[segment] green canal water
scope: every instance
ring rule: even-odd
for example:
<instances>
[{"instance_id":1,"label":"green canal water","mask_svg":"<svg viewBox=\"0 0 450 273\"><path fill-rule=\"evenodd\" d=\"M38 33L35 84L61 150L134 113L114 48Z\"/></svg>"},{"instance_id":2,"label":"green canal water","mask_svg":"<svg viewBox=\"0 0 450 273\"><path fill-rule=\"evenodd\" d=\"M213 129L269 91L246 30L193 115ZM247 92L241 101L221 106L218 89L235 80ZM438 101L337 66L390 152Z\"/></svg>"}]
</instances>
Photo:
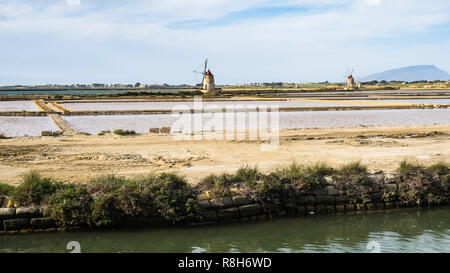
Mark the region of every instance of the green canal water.
<instances>
[{"instance_id":1,"label":"green canal water","mask_svg":"<svg viewBox=\"0 0 450 273\"><path fill-rule=\"evenodd\" d=\"M331 215L314 215L265 221L209 226L183 227L97 232L74 232L7 235L0 236L0 252L71 252L65 248L70 241L78 241L82 252L119 252L123 253L136 252L295 252L370 252L374 251L385 252L450 252L450 206L429 209L411 209L348 215L343 214Z\"/></svg>"}]
</instances>

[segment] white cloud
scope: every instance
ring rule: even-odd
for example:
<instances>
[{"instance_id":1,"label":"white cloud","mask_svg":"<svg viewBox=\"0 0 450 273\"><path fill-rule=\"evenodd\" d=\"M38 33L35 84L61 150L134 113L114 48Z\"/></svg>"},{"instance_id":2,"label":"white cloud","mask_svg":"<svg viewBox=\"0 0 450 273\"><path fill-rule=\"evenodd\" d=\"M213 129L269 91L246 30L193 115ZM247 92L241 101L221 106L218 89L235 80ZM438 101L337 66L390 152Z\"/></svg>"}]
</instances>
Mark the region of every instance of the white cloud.
<instances>
[{"instance_id":1,"label":"white cloud","mask_svg":"<svg viewBox=\"0 0 450 273\"><path fill-rule=\"evenodd\" d=\"M81 0L66 0L67 4L67 5L72 7L73 6L80 6L81 4Z\"/></svg>"},{"instance_id":2,"label":"white cloud","mask_svg":"<svg viewBox=\"0 0 450 273\"><path fill-rule=\"evenodd\" d=\"M367 0L367 4L370 6L377 6L381 5L381 2L383 1L379 0Z\"/></svg>"}]
</instances>

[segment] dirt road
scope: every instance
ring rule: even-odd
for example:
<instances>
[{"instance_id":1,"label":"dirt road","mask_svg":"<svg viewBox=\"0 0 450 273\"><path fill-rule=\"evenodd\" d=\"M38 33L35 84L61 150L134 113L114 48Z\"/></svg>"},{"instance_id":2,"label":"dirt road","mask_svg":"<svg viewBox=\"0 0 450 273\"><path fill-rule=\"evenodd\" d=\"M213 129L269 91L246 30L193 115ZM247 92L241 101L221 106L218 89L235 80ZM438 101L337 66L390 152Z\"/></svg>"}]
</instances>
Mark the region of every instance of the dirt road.
<instances>
[{"instance_id":1,"label":"dirt road","mask_svg":"<svg viewBox=\"0 0 450 273\"><path fill-rule=\"evenodd\" d=\"M207 174L233 171L245 164L254 165L265 171L296 161L302 164L310 164L322 160L334 166L359 159L373 170L393 170L402 159L408 159L424 163L429 163L441 160L450 161L450 125L431 125L429 126L394 127L362 127L346 128L285 130L280 132L280 146L274 151L262 151L258 141L175 141L171 135L146 134L126 137L109 134L102 136L87 136L83 135L56 137L24 137L0 140L0 183L18 184L23 173L32 169L37 170L46 175L63 181L86 182L97 176L112 173L129 177L147 174L151 172L172 171L185 175L191 183L195 183Z\"/></svg>"}]
</instances>

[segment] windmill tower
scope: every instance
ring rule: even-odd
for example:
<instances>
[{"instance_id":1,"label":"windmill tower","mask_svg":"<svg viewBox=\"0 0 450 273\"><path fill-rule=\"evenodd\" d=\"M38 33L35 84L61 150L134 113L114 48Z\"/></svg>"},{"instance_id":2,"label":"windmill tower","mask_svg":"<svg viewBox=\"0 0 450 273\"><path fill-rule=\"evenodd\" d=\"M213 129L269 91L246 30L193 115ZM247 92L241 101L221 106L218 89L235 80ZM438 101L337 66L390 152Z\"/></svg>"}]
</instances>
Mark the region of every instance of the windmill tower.
<instances>
[{"instance_id":1,"label":"windmill tower","mask_svg":"<svg viewBox=\"0 0 450 273\"><path fill-rule=\"evenodd\" d=\"M353 75L353 71L352 69L350 73L348 69L347 72L344 76L342 76L346 78L347 90L355 90L357 88L355 84L355 80Z\"/></svg>"},{"instance_id":2,"label":"windmill tower","mask_svg":"<svg viewBox=\"0 0 450 273\"><path fill-rule=\"evenodd\" d=\"M203 76L201 85L203 93L213 93L215 90L215 85L214 76L211 72L210 69L207 68L208 64L208 58L207 60L206 58L203 72L193 71L196 73L201 73Z\"/></svg>"}]
</instances>

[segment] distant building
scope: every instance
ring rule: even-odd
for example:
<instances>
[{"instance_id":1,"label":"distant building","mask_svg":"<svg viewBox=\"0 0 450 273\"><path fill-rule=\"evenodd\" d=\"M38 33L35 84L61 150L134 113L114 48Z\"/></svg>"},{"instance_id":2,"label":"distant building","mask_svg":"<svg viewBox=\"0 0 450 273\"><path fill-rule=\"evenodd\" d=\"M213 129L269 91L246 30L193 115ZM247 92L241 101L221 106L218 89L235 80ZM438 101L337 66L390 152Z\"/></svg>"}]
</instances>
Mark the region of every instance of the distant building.
<instances>
[{"instance_id":1,"label":"distant building","mask_svg":"<svg viewBox=\"0 0 450 273\"><path fill-rule=\"evenodd\" d=\"M350 90L351 89L355 87L355 82L354 78L352 74L351 73L348 77L347 82L347 86Z\"/></svg>"},{"instance_id":2,"label":"distant building","mask_svg":"<svg viewBox=\"0 0 450 273\"><path fill-rule=\"evenodd\" d=\"M214 92L215 88L214 76L209 69L207 70L209 71L205 72L203 82L203 90L207 91L208 92Z\"/></svg>"}]
</instances>

